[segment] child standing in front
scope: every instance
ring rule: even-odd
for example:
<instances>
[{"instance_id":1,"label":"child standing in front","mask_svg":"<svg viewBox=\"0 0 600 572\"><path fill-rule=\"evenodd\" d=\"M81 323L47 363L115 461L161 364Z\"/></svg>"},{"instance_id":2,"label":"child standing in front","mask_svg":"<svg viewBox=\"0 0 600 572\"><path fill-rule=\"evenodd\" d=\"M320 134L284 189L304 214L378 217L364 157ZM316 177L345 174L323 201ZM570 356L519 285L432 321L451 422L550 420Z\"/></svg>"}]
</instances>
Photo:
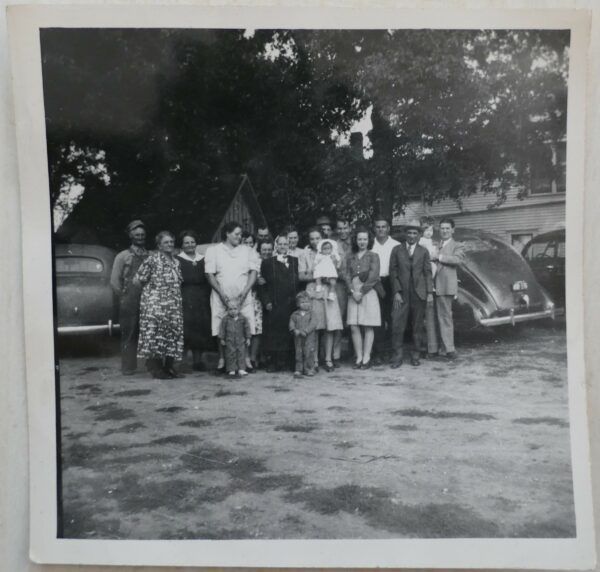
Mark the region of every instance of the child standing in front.
<instances>
[{"instance_id":1,"label":"child standing in front","mask_svg":"<svg viewBox=\"0 0 600 572\"><path fill-rule=\"evenodd\" d=\"M219 339L221 344L224 348L225 366L230 376L236 376L236 374L241 377L247 375L246 366L246 348L251 344L251 333L250 326L246 318L240 314L238 305L231 304L221 322L219 334Z\"/></svg>"},{"instance_id":2,"label":"child standing in front","mask_svg":"<svg viewBox=\"0 0 600 572\"><path fill-rule=\"evenodd\" d=\"M316 292L321 292L323 288L323 280L326 280L329 285L329 291L327 297L328 300L336 300L335 288L337 283L338 271L341 261L340 257L337 253L337 245L333 240L325 239L320 241L317 247L318 251L315 258L315 264L313 272L313 276L316 284Z\"/></svg>"},{"instance_id":3,"label":"child standing in front","mask_svg":"<svg viewBox=\"0 0 600 572\"><path fill-rule=\"evenodd\" d=\"M300 292L296 297L298 309L292 313L289 324L289 328L294 337L295 351L295 368L294 377L301 377L303 373L308 376L315 376L314 363L316 332L316 322L313 317L312 308L312 302L309 296L306 292Z\"/></svg>"}]
</instances>

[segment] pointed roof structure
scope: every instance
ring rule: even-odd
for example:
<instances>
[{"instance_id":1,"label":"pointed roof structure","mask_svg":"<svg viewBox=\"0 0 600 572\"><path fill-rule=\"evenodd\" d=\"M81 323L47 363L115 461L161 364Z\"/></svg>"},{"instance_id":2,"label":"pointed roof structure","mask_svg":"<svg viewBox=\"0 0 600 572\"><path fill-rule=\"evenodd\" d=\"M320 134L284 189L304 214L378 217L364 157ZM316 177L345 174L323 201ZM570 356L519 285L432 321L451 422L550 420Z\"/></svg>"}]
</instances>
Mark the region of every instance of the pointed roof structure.
<instances>
[{"instance_id":1,"label":"pointed roof structure","mask_svg":"<svg viewBox=\"0 0 600 572\"><path fill-rule=\"evenodd\" d=\"M235 221L241 224L244 229L255 234L257 228L267 226L267 222L248 174L242 174L239 178L233 194L221 218L219 223L212 236L212 242L216 242L220 241L220 235L222 227L228 222Z\"/></svg>"}]
</instances>

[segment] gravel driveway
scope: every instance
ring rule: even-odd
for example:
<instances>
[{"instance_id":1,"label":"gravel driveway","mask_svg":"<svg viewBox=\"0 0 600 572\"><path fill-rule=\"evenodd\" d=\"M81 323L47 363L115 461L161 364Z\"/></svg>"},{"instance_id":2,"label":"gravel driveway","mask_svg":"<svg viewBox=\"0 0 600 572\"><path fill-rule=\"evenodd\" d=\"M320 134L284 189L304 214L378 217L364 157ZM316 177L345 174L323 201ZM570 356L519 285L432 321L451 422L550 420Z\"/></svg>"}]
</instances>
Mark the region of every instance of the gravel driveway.
<instances>
[{"instance_id":1,"label":"gravel driveway","mask_svg":"<svg viewBox=\"0 0 600 572\"><path fill-rule=\"evenodd\" d=\"M144 539L483 537L573 537L575 532L567 402L566 341L564 327L529 326L461 340L458 362L424 361L419 369L406 365L396 371L382 366L365 371L344 366L332 373L294 381L291 374L258 373L236 382L206 373L188 375L185 379L158 381L143 373L130 377L120 376L118 355L69 356L61 358L61 383L64 537Z\"/></svg>"}]
</instances>

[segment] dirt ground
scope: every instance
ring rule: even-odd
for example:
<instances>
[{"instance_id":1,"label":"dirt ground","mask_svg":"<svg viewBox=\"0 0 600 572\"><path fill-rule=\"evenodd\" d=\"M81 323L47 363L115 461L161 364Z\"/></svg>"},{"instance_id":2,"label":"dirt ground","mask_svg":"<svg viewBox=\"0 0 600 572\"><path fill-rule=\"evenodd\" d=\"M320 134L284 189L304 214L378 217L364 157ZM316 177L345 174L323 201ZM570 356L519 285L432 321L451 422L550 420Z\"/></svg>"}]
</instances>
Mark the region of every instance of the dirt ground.
<instances>
[{"instance_id":1,"label":"dirt ground","mask_svg":"<svg viewBox=\"0 0 600 572\"><path fill-rule=\"evenodd\" d=\"M143 372L131 377L120 376L118 355L67 356L60 359L61 382L64 536L75 538L149 539L483 537L571 537L575 535L569 440L565 330L560 326L528 326L460 340L458 362L424 361L419 369L406 364L397 371L384 366L361 372L344 366L332 373L296 380L289 374L258 373L236 382L207 373L187 375L185 379L156 381Z\"/></svg>"}]
</instances>

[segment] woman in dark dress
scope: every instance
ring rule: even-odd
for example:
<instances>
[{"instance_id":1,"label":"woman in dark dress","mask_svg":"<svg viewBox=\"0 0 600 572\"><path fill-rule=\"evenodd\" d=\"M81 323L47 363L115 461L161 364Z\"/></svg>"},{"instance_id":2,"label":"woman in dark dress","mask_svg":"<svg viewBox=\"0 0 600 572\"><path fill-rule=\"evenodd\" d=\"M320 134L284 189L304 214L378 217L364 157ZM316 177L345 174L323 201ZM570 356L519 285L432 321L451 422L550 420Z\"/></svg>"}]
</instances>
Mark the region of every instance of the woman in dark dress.
<instances>
[{"instance_id":1,"label":"woman in dark dress","mask_svg":"<svg viewBox=\"0 0 600 572\"><path fill-rule=\"evenodd\" d=\"M186 351L191 350L193 358L193 369L197 371L205 371L206 367L202 360L202 351L207 349L211 340L210 288L205 273L205 265L204 256L196 252L197 236L193 231L187 230L182 232L179 236L182 250L177 257L179 261L183 281L181 286L183 303L184 337L184 346Z\"/></svg>"},{"instance_id":2,"label":"woman in dark dress","mask_svg":"<svg viewBox=\"0 0 600 572\"><path fill-rule=\"evenodd\" d=\"M298 259L288 254L288 241L287 236L279 236L275 242L276 255L262 261L261 274L265 284L260 287L259 293L263 306L263 349L270 357L269 371L277 371L285 368L291 354L291 339L289 331L289 322L290 316L295 309L295 296L299 290L298 267Z\"/></svg>"}]
</instances>

